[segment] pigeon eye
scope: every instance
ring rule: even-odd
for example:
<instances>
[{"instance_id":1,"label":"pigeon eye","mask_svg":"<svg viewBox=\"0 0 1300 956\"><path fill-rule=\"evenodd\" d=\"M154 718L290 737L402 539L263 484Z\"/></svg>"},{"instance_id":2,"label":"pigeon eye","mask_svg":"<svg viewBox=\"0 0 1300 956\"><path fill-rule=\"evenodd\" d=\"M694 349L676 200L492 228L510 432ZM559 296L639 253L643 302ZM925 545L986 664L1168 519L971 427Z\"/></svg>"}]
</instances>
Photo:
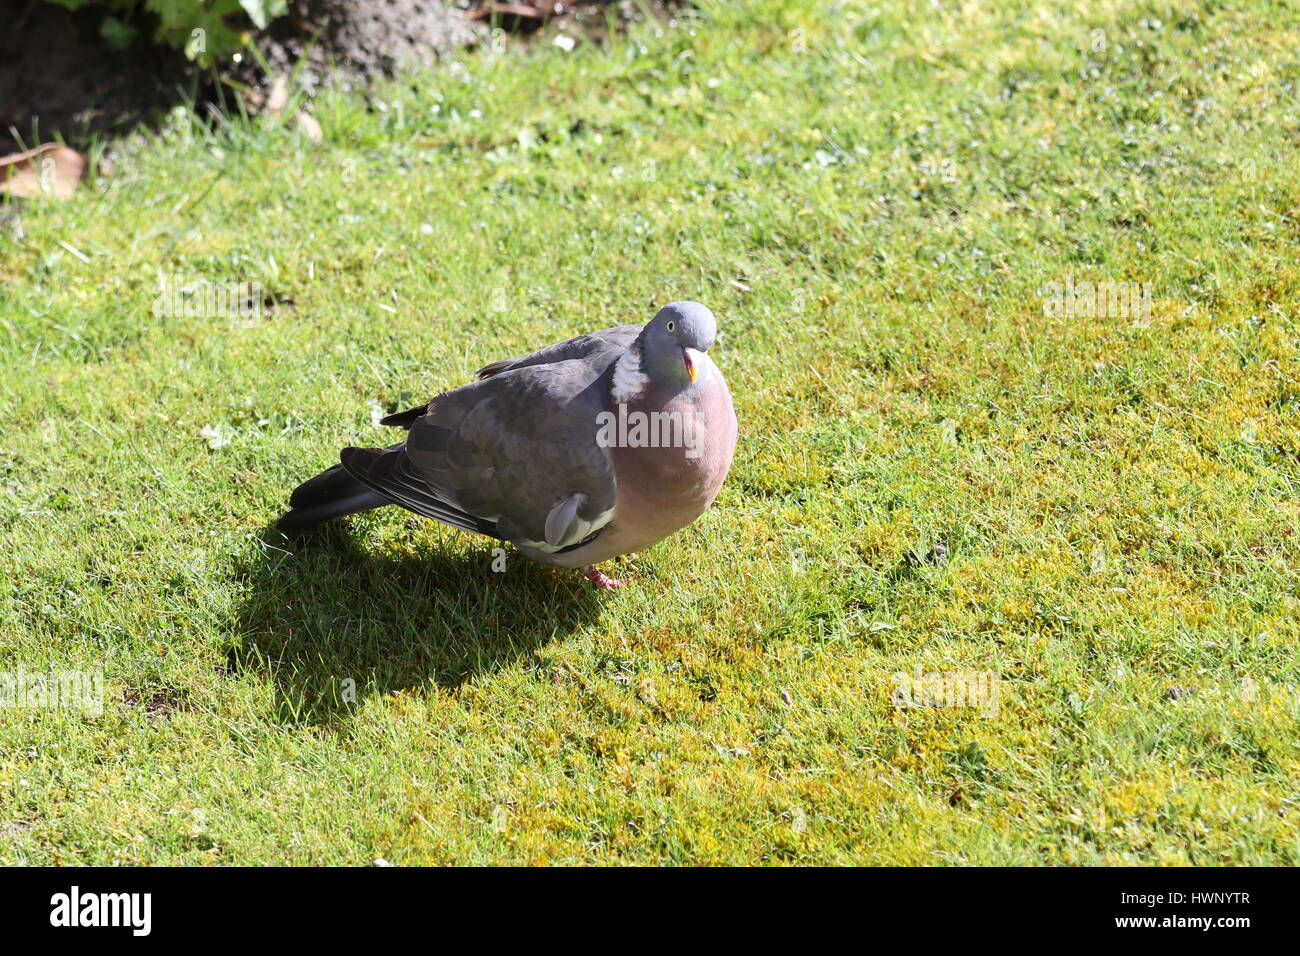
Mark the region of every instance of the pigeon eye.
<instances>
[{"instance_id":1,"label":"pigeon eye","mask_svg":"<svg viewBox=\"0 0 1300 956\"><path fill-rule=\"evenodd\" d=\"M666 325L666 330L671 333L675 331L675 323L672 321L668 321Z\"/></svg>"}]
</instances>

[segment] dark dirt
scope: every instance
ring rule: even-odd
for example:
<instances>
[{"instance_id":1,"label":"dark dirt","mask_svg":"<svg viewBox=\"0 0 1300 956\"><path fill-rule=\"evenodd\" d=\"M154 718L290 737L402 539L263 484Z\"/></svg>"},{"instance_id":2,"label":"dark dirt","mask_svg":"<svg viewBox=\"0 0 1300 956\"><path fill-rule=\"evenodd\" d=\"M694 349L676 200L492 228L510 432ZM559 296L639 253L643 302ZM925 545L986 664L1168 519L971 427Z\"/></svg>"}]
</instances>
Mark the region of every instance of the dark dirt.
<instances>
[{"instance_id":1,"label":"dark dirt","mask_svg":"<svg viewBox=\"0 0 1300 956\"><path fill-rule=\"evenodd\" d=\"M119 136L141 122L151 122L177 102L212 102L218 99L213 75L198 70L180 54L140 39L126 51L109 51L98 35L103 8L86 7L74 13L40 0L0 0L0 155L59 138L82 149L95 138ZM607 16L611 11L618 25L640 20L646 15L634 0L582 0L563 9L563 15L541 17L476 13L486 0L295 0L289 15L276 21L258 37L258 46L273 74L288 74L301 63L297 81L309 92L329 81L362 82L412 66L429 65L451 49L487 42L494 28L546 38L560 31L578 39L600 40L608 33ZM225 67L222 75L244 85L269 89L270 81L253 57ZM545 0L510 0L489 8L545 7ZM664 0L651 0L652 15L663 15Z\"/></svg>"},{"instance_id":2,"label":"dark dirt","mask_svg":"<svg viewBox=\"0 0 1300 956\"><path fill-rule=\"evenodd\" d=\"M187 703L185 694L177 689L165 686L160 688L125 691L119 710L143 708L147 718L151 720L169 717L177 710L184 709Z\"/></svg>"},{"instance_id":3,"label":"dark dirt","mask_svg":"<svg viewBox=\"0 0 1300 956\"><path fill-rule=\"evenodd\" d=\"M39 2L29 8L26 3L0 2L0 155L53 139L58 130L70 144L84 143L92 131L111 134L133 124L140 117L177 99L176 83L189 85L187 64L182 54L143 44L137 49L110 51L99 38L100 15L86 7L74 14L51 4Z\"/></svg>"},{"instance_id":4,"label":"dark dirt","mask_svg":"<svg viewBox=\"0 0 1300 956\"><path fill-rule=\"evenodd\" d=\"M413 0L310 0L295 5L288 16L273 22L258 43L272 72L287 74L305 57L303 82L309 89L329 74L360 78L390 75L400 68L431 64L440 55L458 47L472 45L486 37L484 29L466 17L463 9L436 2ZM260 78L258 65L246 63L234 68L244 81Z\"/></svg>"}]
</instances>

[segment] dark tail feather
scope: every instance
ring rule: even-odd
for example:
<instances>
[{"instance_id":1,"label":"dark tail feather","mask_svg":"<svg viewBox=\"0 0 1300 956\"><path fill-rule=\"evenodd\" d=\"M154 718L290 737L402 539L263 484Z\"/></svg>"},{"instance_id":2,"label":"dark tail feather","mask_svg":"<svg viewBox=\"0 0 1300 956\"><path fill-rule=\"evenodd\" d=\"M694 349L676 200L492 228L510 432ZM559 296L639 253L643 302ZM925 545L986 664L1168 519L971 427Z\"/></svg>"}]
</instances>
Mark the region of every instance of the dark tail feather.
<instances>
[{"instance_id":1,"label":"dark tail feather","mask_svg":"<svg viewBox=\"0 0 1300 956\"><path fill-rule=\"evenodd\" d=\"M291 530L314 525L336 518L391 504L391 500L373 491L347 473L340 463L301 484L290 496L291 509L276 523L279 530Z\"/></svg>"}]
</instances>

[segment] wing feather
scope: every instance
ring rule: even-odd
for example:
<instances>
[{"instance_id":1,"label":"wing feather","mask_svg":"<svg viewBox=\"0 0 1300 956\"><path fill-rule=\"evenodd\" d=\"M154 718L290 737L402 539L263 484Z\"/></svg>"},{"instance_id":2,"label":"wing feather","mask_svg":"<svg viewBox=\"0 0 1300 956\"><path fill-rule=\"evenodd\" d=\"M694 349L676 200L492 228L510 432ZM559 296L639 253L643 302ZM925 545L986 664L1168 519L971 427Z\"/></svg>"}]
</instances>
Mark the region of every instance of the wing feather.
<instances>
[{"instance_id":1,"label":"wing feather","mask_svg":"<svg viewBox=\"0 0 1300 956\"><path fill-rule=\"evenodd\" d=\"M609 450L597 446L598 414L607 409L613 366L641 332L640 326L623 326L577 337L542 349L525 358L504 360L482 367L477 381L442 394L429 403L385 418L382 422L410 429L406 444L397 450L345 449L344 467L364 484L413 511L462 529L528 544L551 552L568 549L594 537L611 520L618 494Z\"/></svg>"}]
</instances>

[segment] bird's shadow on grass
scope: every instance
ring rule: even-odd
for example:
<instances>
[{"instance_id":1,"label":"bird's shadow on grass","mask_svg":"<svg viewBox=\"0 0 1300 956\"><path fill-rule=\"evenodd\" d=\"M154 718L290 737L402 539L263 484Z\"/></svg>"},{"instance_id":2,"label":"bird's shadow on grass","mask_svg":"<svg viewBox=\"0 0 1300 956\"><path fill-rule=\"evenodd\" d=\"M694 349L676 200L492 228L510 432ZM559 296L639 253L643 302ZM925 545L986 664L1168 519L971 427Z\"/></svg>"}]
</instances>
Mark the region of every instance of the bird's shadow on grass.
<instances>
[{"instance_id":1,"label":"bird's shadow on grass","mask_svg":"<svg viewBox=\"0 0 1300 956\"><path fill-rule=\"evenodd\" d=\"M369 549L348 522L337 522L291 538L269 528L242 559L236 572L245 584L227 657L231 672L261 672L273 680L279 719L292 724L329 724L345 719L368 697L437 686L452 690L477 677L532 657L539 648L600 617L600 600L576 573L540 567L509 548L504 571L493 571L493 541L466 551L448 536L427 545L387 551Z\"/></svg>"}]
</instances>

